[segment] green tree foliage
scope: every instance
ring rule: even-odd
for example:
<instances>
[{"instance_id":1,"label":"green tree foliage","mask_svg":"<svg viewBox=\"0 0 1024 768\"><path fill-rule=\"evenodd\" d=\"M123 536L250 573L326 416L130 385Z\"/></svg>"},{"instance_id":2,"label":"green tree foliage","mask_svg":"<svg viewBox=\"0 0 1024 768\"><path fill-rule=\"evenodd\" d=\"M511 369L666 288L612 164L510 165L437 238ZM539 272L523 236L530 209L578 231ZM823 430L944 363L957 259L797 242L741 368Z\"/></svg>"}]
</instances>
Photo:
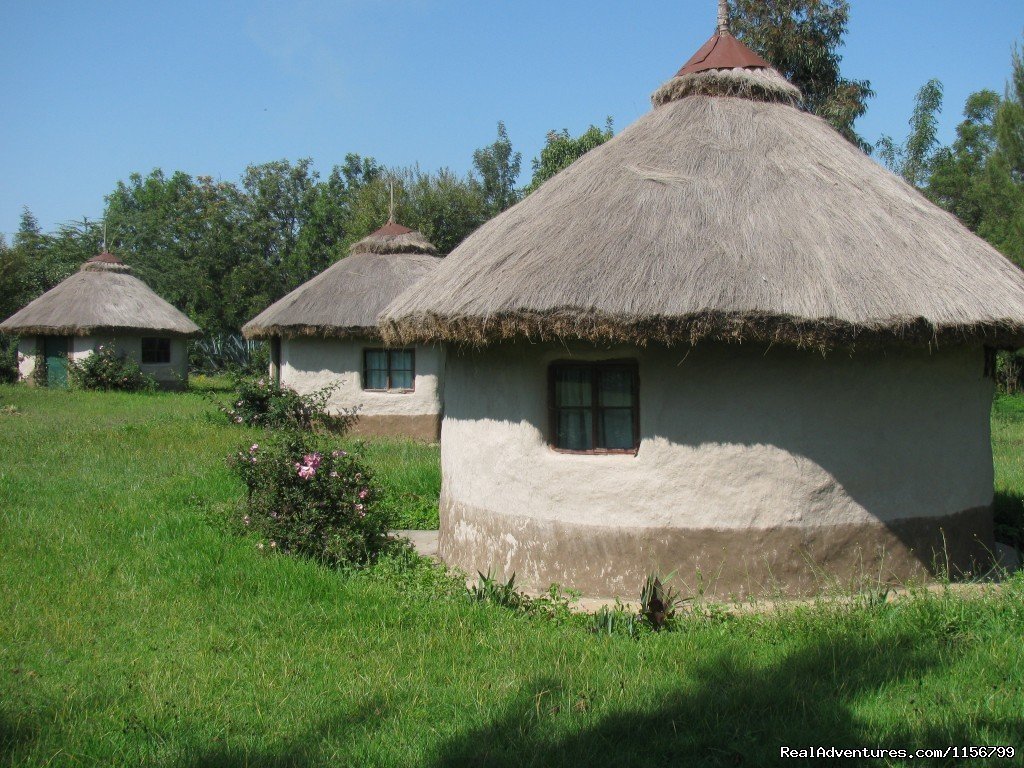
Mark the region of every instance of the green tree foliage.
<instances>
[{"instance_id":1,"label":"green tree foliage","mask_svg":"<svg viewBox=\"0 0 1024 768\"><path fill-rule=\"evenodd\" d=\"M362 186L355 198L352 216L352 227L348 245L377 229L388 220L392 190L394 194L396 220L404 225L421 231L435 246L442 255L449 253L469 234L487 220L491 215L481 182L472 175L461 177L446 168L434 173L423 172L418 167L394 169Z\"/></svg>"},{"instance_id":2,"label":"green tree foliage","mask_svg":"<svg viewBox=\"0 0 1024 768\"><path fill-rule=\"evenodd\" d=\"M126 182L120 182L107 200L106 221L110 248L134 267L135 273L162 296L193 318L204 330L216 333L237 327L245 312L230 291L230 279L243 262L247 245L240 221L240 191L232 184L176 172L168 176L158 169L147 175L132 174Z\"/></svg>"},{"instance_id":3,"label":"green tree foliage","mask_svg":"<svg viewBox=\"0 0 1024 768\"><path fill-rule=\"evenodd\" d=\"M994 120L1002 98L992 90L983 90L969 95L964 110L964 119L957 128L957 138L951 146L940 148L935 155L926 191L930 198L960 218L962 222L975 232L980 227L986 208L986 165L996 145Z\"/></svg>"},{"instance_id":4,"label":"green tree foliage","mask_svg":"<svg viewBox=\"0 0 1024 768\"><path fill-rule=\"evenodd\" d=\"M79 258L81 251L77 241L82 238L91 237L93 226L87 222L61 225L55 233L44 234L36 218L26 206L22 212L18 229L9 248L0 249L0 309L3 313L0 318L8 316L44 291L48 290L71 274L85 258Z\"/></svg>"},{"instance_id":5,"label":"green tree foliage","mask_svg":"<svg viewBox=\"0 0 1024 768\"><path fill-rule=\"evenodd\" d=\"M584 133L577 137L572 137L566 128L560 131L550 131L546 138L546 143L539 156L532 161L533 175L531 182L524 191L528 194L536 190L539 186L591 150L611 139L614 134L612 117L607 117L604 129L591 125Z\"/></svg>"},{"instance_id":6,"label":"green tree foliage","mask_svg":"<svg viewBox=\"0 0 1024 768\"><path fill-rule=\"evenodd\" d=\"M27 273L27 263L23 253L17 249L8 246L5 239L0 234L0 318L6 318L12 314L29 300L27 297L28 291L24 281Z\"/></svg>"},{"instance_id":7,"label":"green tree foliage","mask_svg":"<svg viewBox=\"0 0 1024 768\"><path fill-rule=\"evenodd\" d=\"M499 120L497 128L498 134L496 141L487 147L476 150L473 154L473 165L480 177L485 206L489 216L494 216L515 204L520 197L515 185L521 169L522 154L514 151L504 123Z\"/></svg>"},{"instance_id":8,"label":"green tree foliage","mask_svg":"<svg viewBox=\"0 0 1024 768\"><path fill-rule=\"evenodd\" d=\"M915 104L909 124L910 130L906 140L899 145L888 135L882 136L876 144L875 151L889 169L900 175L912 185L921 188L928 184L938 145L938 116L942 110L943 88L941 81L932 78L919 90L915 98Z\"/></svg>"},{"instance_id":9,"label":"green tree foliage","mask_svg":"<svg viewBox=\"0 0 1024 768\"><path fill-rule=\"evenodd\" d=\"M978 91L968 98L964 112L965 118L957 128L957 137L953 144L938 151L931 163L931 171L925 191L932 199L955 214L969 227L1018 264L1024 267L1024 61L1019 50L1013 52L1011 74L1004 98L989 90Z\"/></svg>"},{"instance_id":10,"label":"green tree foliage","mask_svg":"<svg viewBox=\"0 0 1024 768\"><path fill-rule=\"evenodd\" d=\"M248 167L238 183L156 169L145 175L136 173L120 183L106 199L105 226L109 247L133 267L137 275L214 337L237 332L243 324L274 301L348 254L349 246L387 222L393 187L398 221L422 231L446 255L472 231L518 199L516 184L522 156L514 151L503 123L499 123L497 141L473 153L475 172L462 176L446 169L428 174L417 167L387 170L370 158L350 153L322 179L309 159L273 161ZM11 247L0 243L0 312L6 317L71 274L100 249L105 228L89 221L71 222L45 234L27 207Z\"/></svg>"},{"instance_id":11,"label":"green tree foliage","mask_svg":"<svg viewBox=\"0 0 1024 768\"><path fill-rule=\"evenodd\" d=\"M731 29L734 34L776 68L803 92L805 109L828 121L846 138L866 151L871 147L854 131L854 122L867 110L867 100L874 95L868 80L851 80L843 77L840 68L842 58L839 52L848 26L849 0L729 0Z\"/></svg>"}]
</instances>

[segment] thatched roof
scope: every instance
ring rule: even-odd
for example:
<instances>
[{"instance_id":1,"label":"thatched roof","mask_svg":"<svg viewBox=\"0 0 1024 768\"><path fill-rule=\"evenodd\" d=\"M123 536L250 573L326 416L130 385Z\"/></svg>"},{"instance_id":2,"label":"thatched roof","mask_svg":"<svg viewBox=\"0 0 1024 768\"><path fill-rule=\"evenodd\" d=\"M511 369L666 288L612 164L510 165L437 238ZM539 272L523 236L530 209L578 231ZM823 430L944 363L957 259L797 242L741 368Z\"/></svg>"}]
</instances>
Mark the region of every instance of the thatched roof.
<instances>
[{"instance_id":1,"label":"thatched roof","mask_svg":"<svg viewBox=\"0 0 1024 768\"><path fill-rule=\"evenodd\" d=\"M436 256L436 249L417 231L390 222L372 234L354 244L348 256L297 288L269 307L244 326L242 332L248 338L310 336L333 337L377 335L379 314L395 297L433 271L442 260Z\"/></svg>"},{"instance_id":2,"label":"thatched roof","mask_svg":"<svg viewBox=\"0 0 1024 768\"><path fill-rule=\"evenodd\" d=\"M1024 346L1024 273L944 211L846 141L824 121L797 108L798 90L728 34L717 33L682 71L654 94L654 109L604 145L595 148L522 201L470 235L433 274L398 298L384 313L382 331L389 341L439 340L483 344L506 338L580 338L597 342L692 343L702 338L790 343L820 347L866 343L965 341L1003 346Z\"/></svg>"},{"instance_id":3,"label":"thatched roof","mask_svg":"<svg viewBox=\"0 0 1024 768\"><path fill-rule=\"evenodd\" d=\"M47 335L82 336L98 334L146 334L187 337L201 334L199 327L180 311L158 295L143 282L131 274L131 269L114 255L104 252L84 262L79 271L33 301L0 324L0 332L16 335Z\"/></svg>"}]
</instances>

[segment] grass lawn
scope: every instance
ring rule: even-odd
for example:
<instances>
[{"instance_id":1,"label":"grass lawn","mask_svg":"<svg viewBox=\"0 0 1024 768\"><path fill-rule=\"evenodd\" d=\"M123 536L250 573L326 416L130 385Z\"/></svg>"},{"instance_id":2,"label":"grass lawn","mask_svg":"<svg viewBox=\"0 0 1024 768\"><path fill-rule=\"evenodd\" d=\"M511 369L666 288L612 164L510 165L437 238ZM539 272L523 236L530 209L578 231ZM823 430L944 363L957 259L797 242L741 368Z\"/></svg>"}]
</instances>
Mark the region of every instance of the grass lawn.
<instances>
[{"instance_id":1,"label":"grass lawn","mask_svg":"<svg viewBox=\"0 0 1024 768\"><path fill-rule=\"evenodd\" d=\"M525 617L495 605L471 603L427 565L388 561L360 574L345 574L281 556L259 554L248 540L227 536L209 521L211 511L237 497L241 490L222 457L257 434L209 418L210 406L195 395L108 395L0 388L0 766L172 766L517 765L756 765L776 763L780 745L936 747L952 744L1011 744L1024 750L1024 577L1015 577L998 593L974 599L947 592L890 603L826 604L761 615L729 616L707 609L685 620L680 631L631 637L592 634L581 619ZM1024 494L1024 404L1001 400L994 411L998 485L1008 508ZM436 449L396 444L366 446L381 483L436 489Z\"/></svg>"}]
</instances>

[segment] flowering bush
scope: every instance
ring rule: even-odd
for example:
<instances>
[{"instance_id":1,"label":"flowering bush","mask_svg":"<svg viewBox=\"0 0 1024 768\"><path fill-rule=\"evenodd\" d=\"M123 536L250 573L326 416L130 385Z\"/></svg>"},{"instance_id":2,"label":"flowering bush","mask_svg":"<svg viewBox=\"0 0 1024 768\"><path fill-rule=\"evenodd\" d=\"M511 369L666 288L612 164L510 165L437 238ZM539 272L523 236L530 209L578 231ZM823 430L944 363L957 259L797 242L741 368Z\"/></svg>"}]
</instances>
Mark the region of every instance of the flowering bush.
<instances>
[{"instance_id":1,"label":"flowering bush","mask_svg":"<svg viewBox=\"0 0 1024 768\"><path fill-rule=\"evenodd\" d=\"M386 544L389 525L386 515L376 505L377 495L368 472L355 457L341 449L330 450L315 444L303 434L292 431L266 445L255 443L245 447L229 458L229 464L246 484L247 496L236 520L244 530L253 532L259 539L257 547L263 550L303 555L331 565L366 562Z\"/></svg>"},{"instance_id":2,"label":"flowering bush","mask_svg":"<svg viewBox=\"0 0 1024 768\"><path fill-rule=\"evenodd\" d=\"M318 426L328 427L336 431L343 431L349 427L354 414L344 413L338 417L327 413L327 403L336 385L328 386L306 395L301 395L293 390L263 378L257 379L235 379L232 403L228 406L218 405L220 409L232 423L273 428L292 427L308 430Z\"/></svg>"},{"instance_id":3,"label":"flowering bush","mask_svg":"<svg viewBox=\"0 0 1024 768\"><path fill-rule=\"evenodd\" d=\"M86 390L114 390L132 392L155 389L155 383L152 378L142 373L138 363L124 355L118 354L113 345L108 344L100 346L92 353L79 362L69 358L67 362L68 375L74 385Z\"/></svg>"}]
</instances>

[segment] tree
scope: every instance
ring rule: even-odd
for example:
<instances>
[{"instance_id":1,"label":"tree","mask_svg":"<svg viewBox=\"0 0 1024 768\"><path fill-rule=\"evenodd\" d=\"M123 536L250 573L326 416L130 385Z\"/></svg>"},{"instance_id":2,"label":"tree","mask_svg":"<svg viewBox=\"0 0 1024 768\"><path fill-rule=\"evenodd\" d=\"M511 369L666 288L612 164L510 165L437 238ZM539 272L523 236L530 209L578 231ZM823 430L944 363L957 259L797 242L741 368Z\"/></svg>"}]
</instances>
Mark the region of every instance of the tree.
<instances>
[{"instance_id":1,"label":"tree","mask_svg":"<svg viewBox=\"0 0 1024 768\"><path fill-rule=\"evenodd\" d=\"M1015 48L1012 55L1012 69L1010 81L1007 87L1006 96L998 108L995 121L995 128L999 152L1006 162L1008 171L1014 181L1017 185L1024 183L1024 59L1019 48Z\"/></svg>"},{"instance_id":2,"label":"tree","mask_svg":"<svg viewBox=\"0 0 1024 768\"><path fill-rule=\"evenodd\" d=\"M5 239L0 233L0 319L5 319L27 303L28 297L28 287L26 283L28 275L27 264L23 253L15 248L8 247Z\"/></svg>"},{"instance_id":3,"label":"tree","mask_svg":"<svg viewBox=\"0 0 1024 768\"><path fill-rule=\"evenodd\" d=\"M612 117L607 117L604 130L592 125L578 137L572 137L567 130L549 132L546 138L546 143L539 157L532 161L533 175L531 182L524 191L528 194L536 190L539 186L591 150L611 139L614 134Z\"/></svg>"},{"instance_id":4,"label":"tree","mask_svg":"<svg viewBox=\"0 0 1024 768\"><path fill-rule=\"evenodd\" d=\"M735 35L770 63L803 92L804 108L828 121L846 138L866 151L871 147L854 131L854 123L867 109L867 100L874 95L868 80L852 80L844 78L840 72L841 56L839 52L848 26L849 0L729 0L731 28Z\"/></svg>"},{"instance_id":5,"label":"tree","mask_svg":"<svg viewBox=\"0 0 1024 768\"><path fill-rule=\"evenodd\" d=\"M932 170L925 193L936 203L953 213L974 232L978 230L986 209L984 176L987 163L996 146L995 119L1001 100L998 94L990 90L983 90L969 95L964 110L964 119L956 129L957 137L952 146L939 148L931 164Z\"/></svg>"},{"instance_id":6,"label":"tree","mask_svg":"<svg viewBox=\"0 0 1024 768\"><path fill-rule=\"evenodd\" d=\"M994 123L996 143L985 169L988 194L986 209L977 232L1018 264L1024 267L1024 60L1019 49L1015 49L1012 55L1012 71L1005 95L996 111Z\"/></svg>"},{"instance_id":7,"label":"tree","mask_svg":"<svg viewBox=\"0 0 1024 768\"><path fill-rule=\"evenodd\" d=\"M296 244L296 264L305 264L305 280L313 277L347 254L346 242L351 243L353 202L360 189L368 183L381 177L383 170L373 158L364 158L356 154L347 154L343 165L334 167L326 180L317 184L314 189L314 196Z\"/></svg>"},{"instance_id":8,"label":"tree","mask_svg":"<svg viewBox=\"0 0 1024 768\"><path fill-rule=\"evenodd\" d=\"M521 153L514 151L503 122L499 121L497 127L498 135L496 141L488 147L475 150L473 154L473 164L481 179L482 189L485 205L489 217L493 217L515 204L520 198L515 186L521 169Z\"/></svg>"},{"instance_id":9,"label":"tree","mask_svg":"<svg viewBox=\"0 0 1024 768\"><path fill-rule=\"evenodd\" d=\"M159 294L191 317L207 332L220 333L237 330L250 308L242 295L233 294L231 279L246 257L247 236L242 229L240 192L234 184L177 172L168 177L158 168L145 176L134 173L108 196L105 217L110 247L129 263L138 275Z\"/></svg>"},{"instance_id":10,"label":"tree","mask_svg":"<svg viewBox=\"0 0 1024 768\"><path fill-rule=\"evenodd\" d=\"M965 109L965 120L958 126L956 139L952 146L939 151L934 158L926 192L933 200L958 216L965 224L1018 264L1024 267L1024 62L1018 49L1013 52L1011 76L1003 99L991 91L980 91L969 96Z\"/></svg>"},{"instance_id":11,"label":"tree","mask_svg":"<svg viewBox=\"0 0 1024 768\"><path fill-rule=\"evenodd\" d=\"M380 227L388 220L392 188L394 193L396 220L404 225L419 230L444 256L454 249L462 240L490 217L480 181L471 175L460 177L446 168L432 174L414 167L390 170L380 177L363 185L358 191L352 213L349 245Z\"/></svg>"},{"instance_id":12,"label":"tree","mask_svg":"<svg viewBox=\"0 0 1024 768\"><path fill-rule=\"evenodd\" d=\"M916 187L923 188L928 184L937 149L938 115L942 110L943 86L939 80L931 79L919 90L915 98L915 105L909 122L910 131L905 141L899 145L888 135L882 136L877 143L876 152L888 168Z\"/></svg>"}]
</instances>

